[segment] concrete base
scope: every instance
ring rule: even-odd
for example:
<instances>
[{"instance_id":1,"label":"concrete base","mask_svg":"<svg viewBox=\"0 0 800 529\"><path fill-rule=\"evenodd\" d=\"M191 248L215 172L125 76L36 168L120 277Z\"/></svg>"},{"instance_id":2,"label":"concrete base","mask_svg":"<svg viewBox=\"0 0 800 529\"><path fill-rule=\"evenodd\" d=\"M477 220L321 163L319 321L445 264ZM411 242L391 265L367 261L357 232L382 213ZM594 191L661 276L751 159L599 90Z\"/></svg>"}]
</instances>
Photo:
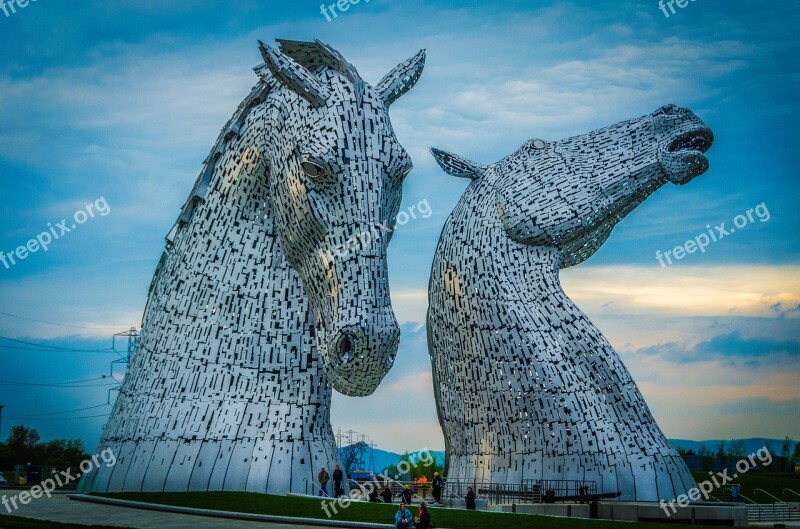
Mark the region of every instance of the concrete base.
<instances>
[{"instance_id":1,"label":"concrete base","mask_svg":"<svg viewBox=\"0 0 800 529\"><path fill-rule=\"evenodd\" d=\"M589 504L579 504L559 503L557 504L517 504L512 506L508 504L494 505L490 507L490 511L507 512L514 512L524 514L529 514L564 517L586 518L590 517Z\"/></svg>"},{"instance_id":2,"label":"concrete base","mask_svg":"<svg viewBox=\"0 0 800 529\"><path fill-rule=\"evenodd\" d=\"M598 518L603 519L626 521L648 521L652 522L675 521L697 524L727 522L734 526L747 526L747 509L745 505L713 504L693 504L683 508L677 508L674 513L668 507L669 515L665 512L658 503L650 502L607 502L598 504ZM503 512L512 512L552 516L584 518L590 518L590 505L584 504L554 503L556 504L504 504L492 505L489 510Z\"/></svg>"},{"instance_id":3,"label":"concrete base","mask_svg":"<svg viewBox=\"0 0 800 529\"><path fill-rule=\"evenodd\" d=\"M466 509L466 503L464 499L442 499L442 503L441 506L446 507L460 509ZM477 498L476 501L476 510L482 511L493 510L495 506L489 506L488 500ZM432 503L432 499L426 499L429 505L438 506L434 503Z\"/></svg>"}]
</instances>

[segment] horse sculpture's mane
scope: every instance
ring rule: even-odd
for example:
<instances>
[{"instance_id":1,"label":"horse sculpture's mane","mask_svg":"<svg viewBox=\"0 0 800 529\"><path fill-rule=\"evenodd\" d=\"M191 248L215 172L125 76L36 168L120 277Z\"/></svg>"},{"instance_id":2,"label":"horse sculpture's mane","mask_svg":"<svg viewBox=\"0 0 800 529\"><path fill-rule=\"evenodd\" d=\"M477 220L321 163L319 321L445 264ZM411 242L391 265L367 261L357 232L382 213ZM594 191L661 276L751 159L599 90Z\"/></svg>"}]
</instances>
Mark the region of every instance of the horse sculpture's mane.
<instances>
[{"instance_id":1,"label":"horse sculpture's mane","mask_svg":"<svg viewBox=\"0 0 800 529\"><path fill-rule=\"evenodd\" d=\"M168 248L172 243L178 231L188 223L197 203L204 200L217 161L225 152L231 139L237 135L252 109L262 102L278 86L265 62L253 68L260 81L240 104L232 116L222 129L209 154L204 161L203 166L188 198L183 206L176 222L166 238ZM313 72L319 67L324 66L340 72L353 82L358 94L363 92L363 82L354 67L343 58L340 53L318 40L311 42L284 40L278 39L281 51L302 66Z\"/></svg>"},{"instance_id":2,"label":"horse sculpture's mane","mask_svg":"<svg viewBox=\"0 0 800 529\"><path fill-rule=\"evenodd\" d=\"M171 248L177 235L190 221L197 205L205 199L217 162L226 151L232 139L236 137L252 110L265 100L268 95L279 86L266 63L262 62L253 69L261 81L252 88L250 94L241 102L232 116L223 127L207 157L187 199L181 208L177 220L166 236L166 250ZM318 40L312 42L276 39L282 52L313 73L320 67L327 67L345 75L353 84L359 104L364 88L363 81L353 65L346 61L339 52ZM152 294L165 258L165 252L159 261L148 291L148 297ZM147 315L147 310L150 304L149 300L142 315Z\"/></svg>"}]
</instances>

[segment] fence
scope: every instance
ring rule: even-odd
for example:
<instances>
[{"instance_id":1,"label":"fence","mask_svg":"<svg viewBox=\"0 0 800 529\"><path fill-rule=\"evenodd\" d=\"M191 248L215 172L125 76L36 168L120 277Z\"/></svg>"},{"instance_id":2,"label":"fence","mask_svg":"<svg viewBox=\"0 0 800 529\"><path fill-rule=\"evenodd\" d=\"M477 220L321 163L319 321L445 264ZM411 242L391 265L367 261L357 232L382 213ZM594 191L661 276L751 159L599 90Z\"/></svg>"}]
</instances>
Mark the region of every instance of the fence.
<instances>
[{"instance_id":1,"label":"fence","mask_svg":"<svg viewBox=\"0 0 800 529\"><path fill-rule=\"evenodd\" d=\"M0 475L5 479L0 479L0 485L7 486L32 486L51 478L62 471L66 471L72 468L71 475L76 476L80 471L77 467L63 467L43 466L33 465L29 466L23 465L18 465L12 470L4 471L0 471ZM75 489L77 486L77 480L58 489Z\"/></svg>"},{"instance_id":2,"label":"fence","mask_svg":"<svg viewBox=\"0 0 800 529\"><path fill-rule=\"evenodd\" d=\"M565 498L577 499L597 494L597 484L593 481L563 480L525 480L519 484L495 483L483 480L467 480L447 479L444 486L445 497L465 498L467 487L471 487L477 496L487 500L491 504L514 503L540 503L558 501Z\"/></svg>"},{"instance_id":3,"label":"fence","mask_svg":"<svg viewBox=\"0 0 800 529\"><path fill-rule=\"evenodd\" d=\"M796 505L775 502L774 504L766 504L748 505L747 510L747 518L749 523L766 522L776 523L781 522L785 522L800 521L800 508Z\"/></svg>"}]
</instances>

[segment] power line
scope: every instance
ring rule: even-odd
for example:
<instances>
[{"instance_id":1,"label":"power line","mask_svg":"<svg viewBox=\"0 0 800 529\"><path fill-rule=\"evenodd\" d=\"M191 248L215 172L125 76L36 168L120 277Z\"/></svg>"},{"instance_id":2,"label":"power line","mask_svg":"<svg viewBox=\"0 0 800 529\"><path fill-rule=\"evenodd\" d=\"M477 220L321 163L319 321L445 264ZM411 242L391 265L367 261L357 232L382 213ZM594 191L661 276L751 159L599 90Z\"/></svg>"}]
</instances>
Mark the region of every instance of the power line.
<instances>
[{"instance_id":1,"label":"power line","mask_svg":"<svg viewBox=\"0 0 800 529\"><path fill-rule=\"evenodd\" d=\"M102 380L105 378L109 378L105 375L100 376L92 378L85 378L81 380L66 380L63 382L50 382L39 384L30 384L30 385L41 386L53 386L65 384L80 384L84 382L92 382L96 380ZM29 385L25 382L16 382L12 380L0 380L0 384L16 384Z\"/></svg>"},{"instance_id":2,"label":"power line","mask_svg":"<svg viewBox=\"0 0 800 529\"><path fill-rule=\"evenodd\" d=\"M118 353L117 351L111 350L76 350L68 351L56 349L47 349L27 347L22 347L8 346L0 345L0 349L4 349L20 351L39 352L68 352L91 353L103 353L107 354L112 353Z\"/></svg>"},{"instance_id":3,"label":"power line","mask_svg":"<svg viewBox=\"0 0 800 529\"><path fill-rule=\"evenodd\" d=\"M113 348L101 349L78 349L48 345L48 344L37 343L14 339L3 336L0 336L0 340L5 340L11 342L35 347L40 349L16 347L4 345L0 345L0 348L14 349L34 351L36 350L47 351L70 352L88 352L111 353L117 352Z\"/></svg>"},{"instance_id":4,"label":"power line","mask_svg":"<svg viewBox=\"0 0 800 529\"><path fill-rule=\"evenodd\" d=\"M84 329L90 329L103 330L115 328L114 326L105 326L99 327L87 326L83 326L51 322L30 318L20 316L4 312L0 312L0 315L12 318L28 321L45 324L62 327Z\"/></svg>"},{"instance_id":5,"label":"power line","mask_svg":"<svg viewBox=\"0 0 800 529\"><path fill-rule=\"evenodd\" d=\"M66 413L71 413L104 407L108 405L107 402L99 405L69 410L54 412L34 414L27 416L28 418L33 417L40 417L45 416L56 415ZM19 419L22 417L17 417L15 418Z\"/></svg>"},{"instance_id":6,"label":"power line","mask_svg":"<svg viewBox=\"0 0 800 529\"><path fill-rule=\"evenodd\" d=\"M13 386L36 387L48 387L66 389L91 388L94 387L106 387L120 384L120 382L118 381L96 384L67 385L61 384L44 384L20 382L14 381L4 382L0 381L0 386Z\"/></svg>"},{"instance_id":7,"label":"power line","mask_svg":"<svg viewBox=\"0 0 800 529\"><path fill-rule=\"evenodd\" d=\"M101 417L106 417L110 415L110 413L96 415L76 417L55 418L45 417L47 418L29 417L5 417L5 419L19 420L38 421L47 421L60 420L58 421L72 420L85 419Z\"/></svg>"}]
</instances>

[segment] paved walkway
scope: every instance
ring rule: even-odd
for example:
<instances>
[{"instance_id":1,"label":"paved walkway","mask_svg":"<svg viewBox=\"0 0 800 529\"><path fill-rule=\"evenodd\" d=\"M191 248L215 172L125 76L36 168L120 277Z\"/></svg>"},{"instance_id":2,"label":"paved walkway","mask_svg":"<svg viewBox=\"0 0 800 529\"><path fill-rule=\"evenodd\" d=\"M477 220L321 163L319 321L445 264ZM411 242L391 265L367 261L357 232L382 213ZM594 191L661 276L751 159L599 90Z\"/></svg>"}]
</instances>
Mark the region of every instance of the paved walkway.
<instances>
[{"instance_id":1,"label":"paved walkway","mask_svg":"<svg viewBox=\"0 0 800 529\"><path fill-rule=\"evenodd\" d=\"M214 518L152 511L71 501L64 494L57 494L48 499L44 497L31 501L27 506L21 506L13 515L37 519L72 523L117 526L141 529L312 529L319 529L319 526L288 524L279 524ZM8 514L1 506L2 514Z\"/></svg>"}]
</instances>

